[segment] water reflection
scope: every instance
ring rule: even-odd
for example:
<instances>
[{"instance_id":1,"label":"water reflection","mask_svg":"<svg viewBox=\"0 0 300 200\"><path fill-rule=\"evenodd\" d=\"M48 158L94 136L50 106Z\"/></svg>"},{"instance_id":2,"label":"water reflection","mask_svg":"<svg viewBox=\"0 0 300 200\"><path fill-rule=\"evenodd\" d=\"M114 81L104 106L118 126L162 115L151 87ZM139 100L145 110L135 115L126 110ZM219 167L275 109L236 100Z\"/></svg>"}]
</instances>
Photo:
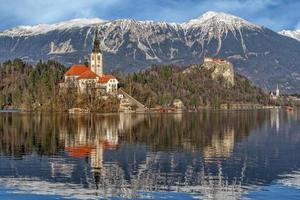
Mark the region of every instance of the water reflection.
<instances>
[{"instance_id":1,"label":"water reflection","mask_svg":"<svg viewBox=\"0 0 300 200\"><path fill-rule=\"evenodd\" d=\"M124 197L129 198L138 197L143 198L156 194L151 192L168 192L172 191L199 196L204 199L240 199L247 193L278 180L283 180L283 175L288 173L295 174L300 168L300 157L296 152L300 150L299 119L298 112L290 113L278 110L265 111L219 112L205 112L197 114L157 115L61 115L4 113L0 113L0 185L27 193L68 196L73 198Z\"/></svg>"}]
</instances>

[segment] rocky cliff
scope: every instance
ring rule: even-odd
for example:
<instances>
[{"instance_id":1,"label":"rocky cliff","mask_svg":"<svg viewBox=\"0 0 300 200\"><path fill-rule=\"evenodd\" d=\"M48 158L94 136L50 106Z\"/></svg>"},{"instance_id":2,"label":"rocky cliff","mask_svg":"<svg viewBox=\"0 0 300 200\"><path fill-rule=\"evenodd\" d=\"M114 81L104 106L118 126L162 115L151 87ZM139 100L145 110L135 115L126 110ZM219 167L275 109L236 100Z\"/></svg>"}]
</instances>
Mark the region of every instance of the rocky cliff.
<instances>
[{"instance_id":1,"label":"rocky cliff","mask_svg":"<svg viewBox=\"0 0 300 200\"><path fill-rule=\"evenodd\" d=\"M202 66L203 68L208 70L211 71L212 78L215 79L221 77L225 80L227 84L226 85L230 87L235 85L234 76L234 71L233 66L230 62L226 61L205 61Z\"/></svg>"}]
</instances>

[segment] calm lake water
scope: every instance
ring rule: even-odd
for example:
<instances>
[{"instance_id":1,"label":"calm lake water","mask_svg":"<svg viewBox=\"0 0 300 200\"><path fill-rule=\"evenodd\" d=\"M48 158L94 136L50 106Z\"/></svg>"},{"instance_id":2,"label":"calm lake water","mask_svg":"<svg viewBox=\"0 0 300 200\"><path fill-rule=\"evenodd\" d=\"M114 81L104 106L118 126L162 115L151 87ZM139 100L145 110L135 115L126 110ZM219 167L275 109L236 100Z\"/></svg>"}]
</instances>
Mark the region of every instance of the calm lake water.
<instances>
[{"instance_id":1,"label":"calm lake water","mask_svg":"<svg viewBox=\"0 0 300 200\"><path fill-rule=\"evenodd\" d=\"M96 115L91 115L0 113L0 199L132 199L288 199L300 199L300 110L289 113L283 110L270 110L268 111L247 111L209 112L184 114L144 115L114 115L110 116Z\"/></svg>"}]
</instances>

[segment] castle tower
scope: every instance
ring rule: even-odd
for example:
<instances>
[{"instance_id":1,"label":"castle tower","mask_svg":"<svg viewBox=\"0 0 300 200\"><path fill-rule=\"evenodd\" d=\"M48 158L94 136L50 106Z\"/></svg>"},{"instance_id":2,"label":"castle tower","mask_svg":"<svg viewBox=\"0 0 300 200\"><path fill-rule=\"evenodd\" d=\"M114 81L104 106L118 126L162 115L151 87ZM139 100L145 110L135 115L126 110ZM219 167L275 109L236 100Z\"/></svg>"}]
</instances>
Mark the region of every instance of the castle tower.
<instances>
[{"instance_id":1,"label":"castle tower","mask_svg":"<svg viewBox=\"0 0 300 200\"><path fill-rule=\"evenodd\" d=\"M280 94L279 88L277 83L276 96L277 98L278 96L279 98Z\"/></svg>"},{"instance_id":2,"label":"castle tower","mask_svg":"<svg viewBox=\"0 0 300 200\"><path fill-rule=\"evenodd\" d=\"M91 70L99 76L103 76L103 56L102 52L100 48L100 42L98 36L98 31L96 30L94 41L93 48L92 52L90 56L90 62Z\"/></svg>"}]
</instances>

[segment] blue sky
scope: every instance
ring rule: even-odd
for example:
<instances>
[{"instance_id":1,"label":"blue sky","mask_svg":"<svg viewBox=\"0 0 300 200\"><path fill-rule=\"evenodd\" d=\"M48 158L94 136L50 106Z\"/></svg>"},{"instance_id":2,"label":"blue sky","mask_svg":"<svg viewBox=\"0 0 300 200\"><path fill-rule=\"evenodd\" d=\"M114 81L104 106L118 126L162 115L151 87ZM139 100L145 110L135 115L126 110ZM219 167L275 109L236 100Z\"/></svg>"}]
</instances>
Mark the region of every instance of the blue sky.
<instances>
[{"instance_id":1,"label":"blue sky","mask_svg":"<svg viewBox=\"0 0 300 200\"><path fill-rule=\"evenodd\" d=\"M139 20L149 20L175 22L183 22L198 17L207 11L218 11L227 12L241 17L258 24L263 25L276 31L284 29L300 29L300 0L0 0L0 30L2 30L20 25L31 25L41 23L52 23L77 18L91 18L96 17L106 19L133 18Z\"/></svg>"}]
</instances>

